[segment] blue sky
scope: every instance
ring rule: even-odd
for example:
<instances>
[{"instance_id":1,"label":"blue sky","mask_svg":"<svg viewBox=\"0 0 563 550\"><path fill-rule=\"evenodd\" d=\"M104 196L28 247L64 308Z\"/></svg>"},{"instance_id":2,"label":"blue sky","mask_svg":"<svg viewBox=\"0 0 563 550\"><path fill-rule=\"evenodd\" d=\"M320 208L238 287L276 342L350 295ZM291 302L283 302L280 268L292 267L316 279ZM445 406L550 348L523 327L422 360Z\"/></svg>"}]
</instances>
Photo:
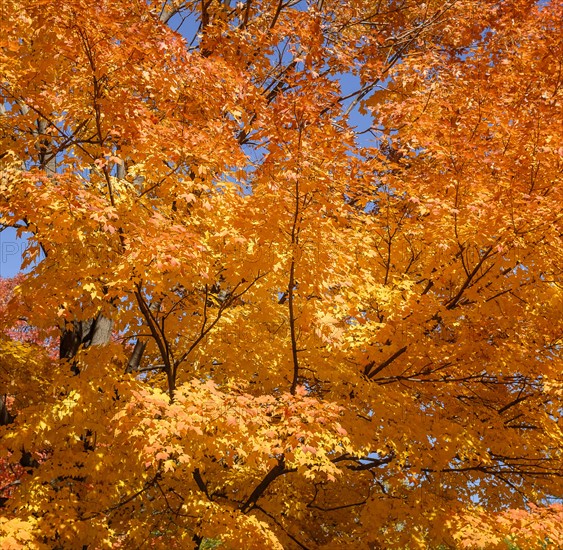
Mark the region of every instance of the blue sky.
<instances>
[{"instance_id":1,"label":"blue sky","mask_svg":"<svg viewBox=\"0 0 563 550\"><path fill-rule=\"evenodd\" d=\"M11 228L6 228L4 231L0 232L0 277L11 277L15 275L20 271L20 267L27 240L24 238L18 238L16 235L16 230Z\"/></svg>"}]
</instances>

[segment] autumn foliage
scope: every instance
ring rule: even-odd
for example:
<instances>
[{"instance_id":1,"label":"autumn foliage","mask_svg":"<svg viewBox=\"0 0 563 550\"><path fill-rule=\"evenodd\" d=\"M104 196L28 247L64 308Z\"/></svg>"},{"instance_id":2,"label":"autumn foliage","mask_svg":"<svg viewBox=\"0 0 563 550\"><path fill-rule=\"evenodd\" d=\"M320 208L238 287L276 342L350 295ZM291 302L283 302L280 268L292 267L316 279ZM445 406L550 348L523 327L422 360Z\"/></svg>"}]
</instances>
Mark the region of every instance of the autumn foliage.
<instances>
[{"instance_id":1,"label":"autumn foliage","mask_svg":"<svg viewBox=\"0 0 563 550\"><path fill-rule=\"evenodd\" d=\"M563 545L561 497L563 484L563 245L563 5L560 0L426 0L322 0L168 1L2 0L0 50L0 227L15 227L28 242L20 277L0 285L0 399L0 548L294 548L557 548Z\"/></svg>"}]
</instances>

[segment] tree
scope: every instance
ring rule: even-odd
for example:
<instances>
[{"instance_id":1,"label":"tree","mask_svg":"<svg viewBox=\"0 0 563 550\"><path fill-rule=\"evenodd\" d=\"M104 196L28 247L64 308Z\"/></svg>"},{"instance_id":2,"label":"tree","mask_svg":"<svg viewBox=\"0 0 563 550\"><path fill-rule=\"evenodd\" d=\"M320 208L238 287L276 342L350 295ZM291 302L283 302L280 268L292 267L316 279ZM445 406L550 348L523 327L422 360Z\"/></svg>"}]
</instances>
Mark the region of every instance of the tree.
<instances>
[{"instance_id":1,"label":"tree","mask_svg":"<svg viewBox=\"0 0 563 550\"><path fill-rule=\"evenodd\" d=\"M24 274L2 314L3 326L31 326L38 342L60 339L58 358L6 333L0 343L0 390L8 417L2 429L2 460L26 469L4 500L0 531L8 548L196 547L213 539L226 548L389 548L478 545L503 547L503 539L529 547L563 543L553 521L560 508L534 508L560 495L562 475L562 213L562 2L460 0L448 2L370 1L112 2L4 0L0 60L0 221L28 238ZM358 128L358 110L370 120L369 129ZM184 37L172 29L185 20Z\"/></svg>"}]
</instances>

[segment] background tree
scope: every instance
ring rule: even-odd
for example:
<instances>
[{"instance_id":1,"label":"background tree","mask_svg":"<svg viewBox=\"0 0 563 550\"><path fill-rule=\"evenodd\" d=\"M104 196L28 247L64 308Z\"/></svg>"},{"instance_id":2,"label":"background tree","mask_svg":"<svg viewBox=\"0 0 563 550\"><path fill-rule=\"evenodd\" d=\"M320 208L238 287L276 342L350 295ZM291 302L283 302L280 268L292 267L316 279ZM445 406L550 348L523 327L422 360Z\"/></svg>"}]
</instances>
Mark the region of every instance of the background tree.
<instances>
[{"instance_id":1,"label":"background tree","mask_svg":"<svg viewBox=\"0 0 563 550\"><path fill-rule=\"evenodd\" d=\"M561 394L562 287L562 7L561 2L459 0L449 2L369 1L124 2L4 0L0 52L0 212L2 225L18 228L29 240L23 267L29 267L1 315L6 327L23 322L41 338L60 338L58 359L7 336L1 341L0 393L9 416L2 430L2 459L28 468L4 506L0 529L8 547L188 547L213 538L232 548L371 548L502 545L505 534L530 546L562 542L551 523L559 508L535 509L560 494L562 471ZM358 109L371 121L368 129L356 128ZM518 523L527 505L532 529ZM185 21L184 37L171 29Z\"/></svg>"}]
</instances>

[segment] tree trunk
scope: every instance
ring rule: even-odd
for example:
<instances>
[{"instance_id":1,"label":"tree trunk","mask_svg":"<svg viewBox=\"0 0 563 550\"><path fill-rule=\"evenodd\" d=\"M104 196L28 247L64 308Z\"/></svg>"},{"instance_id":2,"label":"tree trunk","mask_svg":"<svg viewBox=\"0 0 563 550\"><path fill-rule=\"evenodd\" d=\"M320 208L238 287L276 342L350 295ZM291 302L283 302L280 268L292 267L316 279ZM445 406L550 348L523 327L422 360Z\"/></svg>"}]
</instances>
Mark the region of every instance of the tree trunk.
<instances>
[{"instance_id":1,"label":"tree trunk","mask_svg":"<svg viewBox=\"0 0 563 550\"><path fill-rule=\"evenodd\" d=\"M113 321L100 313L96 318L82 321L75 321L65 326L62 330L60 341L59 355L60 359L68 359L71 363L71 369L76 375L80 372L75 359L78 352L81 347L85 349L91 346L98 345L104 345L110 342Z\"/></svg>"}]
</instances>

